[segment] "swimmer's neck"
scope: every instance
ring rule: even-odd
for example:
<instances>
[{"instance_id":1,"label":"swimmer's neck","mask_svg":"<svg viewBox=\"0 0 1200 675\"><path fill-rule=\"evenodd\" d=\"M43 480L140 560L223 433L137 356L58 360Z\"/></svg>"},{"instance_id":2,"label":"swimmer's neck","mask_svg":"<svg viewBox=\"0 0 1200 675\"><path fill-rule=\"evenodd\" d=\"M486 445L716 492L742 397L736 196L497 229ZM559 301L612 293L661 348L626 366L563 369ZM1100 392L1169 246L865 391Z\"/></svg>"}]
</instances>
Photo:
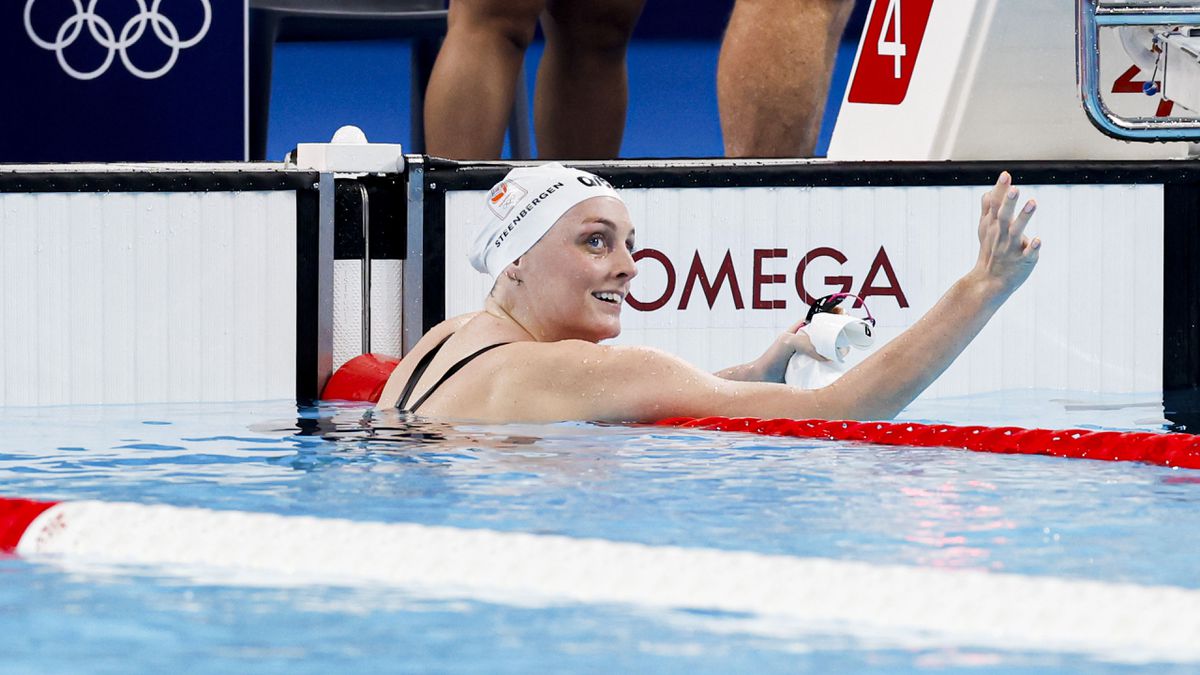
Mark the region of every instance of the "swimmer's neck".
<instances>
[{"instance_id":1,"label":"swimmer's neck","mask_svg":"<svg viewBox=\"0 0 1200 675\"><path fill-rule=\"evenodd\" d=\"M545 343L576 339L595 343L596 340L568 333L538 320L535 312L523 311L520 305L506 302L503 296L499 298L490 294L486 299L482 315L505 333L507 342L533 341Z\"/></svg>"},{"instance_id":2,"label":"swimmer's neck","mask_svg":"<svg viewBox=\"0 0 1200 675\"><path fill-rule=\"evenodd\" d=\"M509 328L522 337L518 337L515 341L543 341L521 321L507 308L490 294L485 300L483 314L501 324Z\"/></svg>"}]
</instances>

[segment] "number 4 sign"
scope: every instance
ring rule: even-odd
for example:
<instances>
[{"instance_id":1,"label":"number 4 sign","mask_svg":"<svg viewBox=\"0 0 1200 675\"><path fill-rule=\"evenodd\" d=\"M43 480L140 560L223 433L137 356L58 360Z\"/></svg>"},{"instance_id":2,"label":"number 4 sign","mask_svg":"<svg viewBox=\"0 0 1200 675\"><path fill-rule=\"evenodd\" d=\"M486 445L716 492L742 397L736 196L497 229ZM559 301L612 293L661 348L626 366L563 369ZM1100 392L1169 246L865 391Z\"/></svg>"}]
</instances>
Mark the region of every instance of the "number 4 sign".
<instances>
[{"instance_id":1,"label":"number 4 sign","mask_svg":"<svg viewBox=\"0 0 1200 675\"><path fill-rule=\"evenodd\" d=\"M906 96L934 0L874 0L861 44L853 81L848 94L848 101L852 103L895 105L901 104Z\"/></svg>"}]
</instances>

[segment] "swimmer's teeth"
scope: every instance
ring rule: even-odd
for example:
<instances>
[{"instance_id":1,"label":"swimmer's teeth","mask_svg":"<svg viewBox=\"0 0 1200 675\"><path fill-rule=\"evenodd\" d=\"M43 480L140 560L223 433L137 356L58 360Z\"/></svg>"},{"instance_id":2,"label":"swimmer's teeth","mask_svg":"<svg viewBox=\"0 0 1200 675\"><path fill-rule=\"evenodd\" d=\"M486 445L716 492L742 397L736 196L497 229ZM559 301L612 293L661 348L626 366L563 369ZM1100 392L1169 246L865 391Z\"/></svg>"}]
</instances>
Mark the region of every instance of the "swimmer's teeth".
<instances>
[{"instance_id":1,"label":"swimmer's teeth","mask_svg":"<svg viewBox=\"0 0 1200 675\"><path fill-rule=\"evenodd\" d=\"M619 304L622 298L620 294L615 292L597 292L592 294L602 301Z\"/></svg>"}]
</instances>

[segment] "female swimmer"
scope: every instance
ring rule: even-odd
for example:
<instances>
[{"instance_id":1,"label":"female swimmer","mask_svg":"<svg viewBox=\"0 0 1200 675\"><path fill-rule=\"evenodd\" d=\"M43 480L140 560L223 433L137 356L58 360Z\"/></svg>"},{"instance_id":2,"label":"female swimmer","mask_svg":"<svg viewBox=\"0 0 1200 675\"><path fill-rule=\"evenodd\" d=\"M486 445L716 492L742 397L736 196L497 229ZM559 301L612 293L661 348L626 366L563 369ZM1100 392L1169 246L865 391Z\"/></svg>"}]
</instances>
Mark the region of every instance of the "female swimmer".
<instances>
[{"instance_id":1,"label":"female swimmer","mask_svg":"<svg viewBox=\"0 0 1200 675\"><path fill-rule=\"evenodd\" d=\"M448 319L430 330L392 373L379 404L436 418L497 422L581 420L616 422L649 422L670 417L740 416L769 418L884 419L894 416L940 375L980 331L1005 300L1027 279L1038 259L1040 241L1023 235L1037 205L1031 200L1018 209L1018 193L1006 171L984 197L978 231L980 246L977 262L920 320L829 386L807 391L782 384L784 370L794 351L812 349L804 335L785 334L753 362L711 375L664 351L643 347L602 345L599 341L619 335L621 311L634 275L635 227L618 193L602 179L582 171L550 164L513 170L490 191L470 257L473 266L496 280L481 311Z\"/></svg>"}]
</instances>

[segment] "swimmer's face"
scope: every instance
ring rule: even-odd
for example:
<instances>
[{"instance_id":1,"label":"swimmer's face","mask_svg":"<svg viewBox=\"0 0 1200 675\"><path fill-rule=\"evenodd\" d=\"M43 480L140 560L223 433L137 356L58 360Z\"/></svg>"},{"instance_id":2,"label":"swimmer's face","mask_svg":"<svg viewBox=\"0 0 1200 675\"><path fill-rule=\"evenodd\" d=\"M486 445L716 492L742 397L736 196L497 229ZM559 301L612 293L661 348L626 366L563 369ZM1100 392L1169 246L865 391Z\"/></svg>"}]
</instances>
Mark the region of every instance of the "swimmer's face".
<instances>
[{"instance_id":1,"label":"swimmer's face","mask_svg":"<svg viewBox=\"0 0 1200 675\"><path fill-rule=\"evenodd\" d=\"M625 205L620 200L610 197L595 197L582 202L566 212L537 244L520 259L518 265L522 281L546 339L581 339L593 342L617 336L620 332L620 313L628 294L630 282L637 273L632 256L635 243L634 228Z\"/></svg>"}]
</instances>

